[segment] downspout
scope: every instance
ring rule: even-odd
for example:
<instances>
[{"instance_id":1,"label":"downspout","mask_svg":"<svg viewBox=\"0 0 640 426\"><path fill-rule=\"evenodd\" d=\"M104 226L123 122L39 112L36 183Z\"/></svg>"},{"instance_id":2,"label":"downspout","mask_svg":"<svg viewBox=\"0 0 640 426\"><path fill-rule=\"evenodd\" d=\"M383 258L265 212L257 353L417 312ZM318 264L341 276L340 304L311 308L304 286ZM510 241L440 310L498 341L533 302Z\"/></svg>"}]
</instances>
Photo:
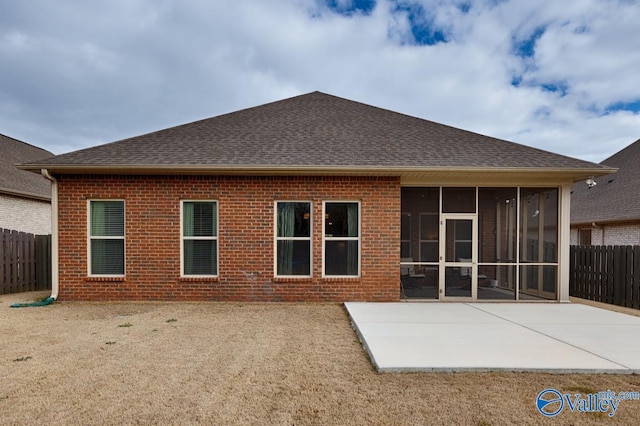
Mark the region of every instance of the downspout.
<instances>
[{"instance_id":1,"label":"downspout","mask_svg":"<svg viewBox=\"0 0 640 426\"><path fill-rule=\"evenodd\" d=\"M58 278L59 273L58 262L58 193L57 180L49 173L47 169L41 169L42 176L51 182L51 231L52 237L51 242L52 288L51 295L43 301L26 303L15 303L10 305L12 308L25 307L46 306L54 302L58 296L59 282Z\"/></svg>"},{"instance_id":2,"label":"downspout","mask_svg":"<svg viewBox=\"0 0 640 426\"><path fill-rule=\"evenodd\" d=\"M52 237L52 246L51 250L52 260L52 290L50 298L54 300L58 299L59 283L59 268L58 249L59 245L58 230L58 181L51 175L47 169L41 169L41 173L47 180L51 181L52 187L51 201L52 207L51 227Z\"/></svg>"}]
</instances>

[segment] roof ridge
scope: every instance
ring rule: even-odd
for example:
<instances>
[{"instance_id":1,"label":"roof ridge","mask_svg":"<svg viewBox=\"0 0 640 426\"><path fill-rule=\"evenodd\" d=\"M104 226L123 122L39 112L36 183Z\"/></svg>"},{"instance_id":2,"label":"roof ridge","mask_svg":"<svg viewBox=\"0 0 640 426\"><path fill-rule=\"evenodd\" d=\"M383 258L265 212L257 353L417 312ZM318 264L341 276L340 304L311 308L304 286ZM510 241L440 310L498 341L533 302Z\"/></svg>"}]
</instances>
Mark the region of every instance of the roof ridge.
<instances>
[{"instance_id":1,"label":"roof ridge","mask_svg":"<svg viewBox=\"0 0 640 426\"><path fill-rule=\"evenodd\" d=\"M41 150L51 155L52 156L56 155L55 154L45 149L40 147L13 137L7 135L0 132L0 136L29 146L33 148Z\"/></svg>"},{"instance_id":2,"label":"roof ridge","mask_svg":"<svg viewBox=\"0 0 640 426\"><path fill-rule=\"evenodd\" d=\"M321 92L316 91L293 96L288 98L271 101L261 104L243 108L229 112L224 113L203 118L197 119L166 128L151 131L105 143L62 154L61 155L72 153L77 153L93 149L99 147L115 144L137 138L146 137L169 130L176 130L184 127L201 123L206 121L231 115L237 113L248 111L265 106L279 103L312 94L317 93L324 94Z\"/></svg>"},{"instance_id":3,"label":"roof ridge","mask_svg":"<svg viewBox=\"0 0 640 426\"><path fill-rule=\"evenodd\" d=\"M433 170L444 167L457 168L461 167L503 170L518 168L530 171L548 169L590 170L595 176L613 170L601 165L440 123L412 115L317 91L269 102L92 147L54 157L39 163L25 163L22 168L28 170L44 167L54 170L116 167L165 167L188 168L197 165L213 171L231 167L245 170L271 165L281 167L332 167L339 169L363 167L393 169L408 167L423 170Z\"/></svg>"},{"instance_id":4,"label":"roof ridge","mask_svg":"<svg viewBox=\"0 0 640 426\"><path fill-rule=\"evenodd\" d=\"M487 135L470 130L461 128L448 124L439 122L405 113L365 103L360 101L344 98L336 95L324 93L319 91L315 91L307 94L308 95L318 93L341 100L362 105L371 108L406 117L414 120L425 121L439 126L443 126L455 131L469 134L475 137L479 136L503 143L514 144L529 149L535 150L539 152L552 155L566 159L581 161L586 164L595 165L599 164L583 160L574 158L567 155L557 153L547 150L527 145L509 140ZM306 95L298 95L302 97ZM284 99L281 101L285 101L288 99ZM599 163L602 165L606 167L606 165Z\"/></svg>"},{"instance_id":5,"label":"roof ridge","mask_svg":"<svg viewBox=\"0 0 640 426\"><path fill-rule=\"evenodd\" d=\"M624 147L604 160L600 162L600 164L604 164L608 161L609 161L619 158L617 157L626 158L627 156L626 154L630 151L637 150L635 149L640 149L640 138ZM625 155L622 154L624 153Z\"/></svg>"}]
</instances>

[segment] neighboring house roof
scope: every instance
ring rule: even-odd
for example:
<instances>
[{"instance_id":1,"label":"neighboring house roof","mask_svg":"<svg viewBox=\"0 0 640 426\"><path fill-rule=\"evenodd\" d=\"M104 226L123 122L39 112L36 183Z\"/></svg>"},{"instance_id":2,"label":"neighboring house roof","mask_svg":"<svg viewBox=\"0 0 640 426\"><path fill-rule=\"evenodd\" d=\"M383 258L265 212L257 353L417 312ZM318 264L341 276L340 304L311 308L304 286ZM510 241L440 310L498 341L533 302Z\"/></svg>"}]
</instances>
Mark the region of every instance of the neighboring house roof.
<instances>
[{"instance_id":1,"label":"neighboring house roof","mask_svg":"<svg viewBox=\"0 0 640 426\"><path fill-rule=\"evenodd\" d=\"M313 174L357 174L407 176L431 176L458 173L514 172L544 176L556 174L578 180L593 174L599 175L613 171L606 167L432 122L318 92L299 96L67 154L22 166L30 170L45 168L57 173L90 172L121 173L235 173L272 174L298 172Z\"/></svg>"},{"instance_id":2,"label":"neighboring house roof","mask_svg":"<svg viewBox=\"0 0 640 426\"><path fill-rule=\"evenodd\" d=\"M28 162L33 162L44 158L54 156L51 152L45 150L28 144L7 136L0 134L0 193L2 193L36 199L47 200L51 200L51 187L50 182L43 177L17 168L16 164Z\"/></svg>"},{"instance_id":3,"label":"neighboring house roof","mask_svg":"<svg viewBox=\"0 0 640 426\"><path fill-rule=\"evenodd\" d=\"M590 188L584 182L576 183L572 189L571 208L571 224L578 224L640 220L640 196L637 191L640 184L640 139L600 163L619 169L617 173L603 176L595 180L597 185Z\"/></svg>"}]
</instances>

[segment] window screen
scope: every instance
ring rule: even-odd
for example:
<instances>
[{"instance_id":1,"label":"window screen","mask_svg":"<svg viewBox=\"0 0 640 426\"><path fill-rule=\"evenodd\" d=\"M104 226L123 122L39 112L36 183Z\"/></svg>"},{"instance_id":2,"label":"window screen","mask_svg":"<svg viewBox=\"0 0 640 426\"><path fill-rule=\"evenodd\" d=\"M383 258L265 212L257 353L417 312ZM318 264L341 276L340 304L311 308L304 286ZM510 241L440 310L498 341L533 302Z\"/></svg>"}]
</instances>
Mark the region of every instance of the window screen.
<instances>
[{"instance_id":1,"label":"window screen","mask_svg":"<svg viewBox=\"0 0 640 426\"><path fill-rule=\"evenodd\" d=\"M201 202L184 201L183 204L182 231L183 249L183 275L187 276L191 275L202 276L214 276L218 274L217 203L213 201Z\"/></svg>"},{"instance_id":2,"label":"window screen","mask_svg":"<svg viewBox=\"0 0 640 426\"><path fill-rule=\"evenodd\" d=\"M90 201L90 215L89 219L90 239L90 275L124 275L125 271L124 263L125 247L124 201Z\"/></svg>"}]
</instances>

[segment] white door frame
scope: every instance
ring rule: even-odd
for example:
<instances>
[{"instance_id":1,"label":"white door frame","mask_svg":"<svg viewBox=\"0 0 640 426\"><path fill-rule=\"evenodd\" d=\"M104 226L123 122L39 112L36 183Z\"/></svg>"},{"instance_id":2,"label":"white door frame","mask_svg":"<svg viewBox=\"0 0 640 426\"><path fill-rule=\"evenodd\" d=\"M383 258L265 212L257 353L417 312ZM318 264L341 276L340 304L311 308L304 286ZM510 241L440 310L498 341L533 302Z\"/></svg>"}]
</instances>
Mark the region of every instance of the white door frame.
<instances>
[{"instance_id":1,"label":"white door frame","mask_svg":"<svg viewBox=\"0 0 640 426\"><path fill-rule=\"evenodd\" d=\"M440 236L439 259L440 266L439 269L439 300L454 301L462 301L477 300L477 285L478 237L478 215L466 213L448 213L440 215ZM447 244L446 237L446 224L448 220L472 220L472 255L471 262L461 262L456 259L447 262L446 257ZM471 275L471 297L451 296L446 296L445 289L446 267L469 268Z\"/></svg>"}]
</instances>

